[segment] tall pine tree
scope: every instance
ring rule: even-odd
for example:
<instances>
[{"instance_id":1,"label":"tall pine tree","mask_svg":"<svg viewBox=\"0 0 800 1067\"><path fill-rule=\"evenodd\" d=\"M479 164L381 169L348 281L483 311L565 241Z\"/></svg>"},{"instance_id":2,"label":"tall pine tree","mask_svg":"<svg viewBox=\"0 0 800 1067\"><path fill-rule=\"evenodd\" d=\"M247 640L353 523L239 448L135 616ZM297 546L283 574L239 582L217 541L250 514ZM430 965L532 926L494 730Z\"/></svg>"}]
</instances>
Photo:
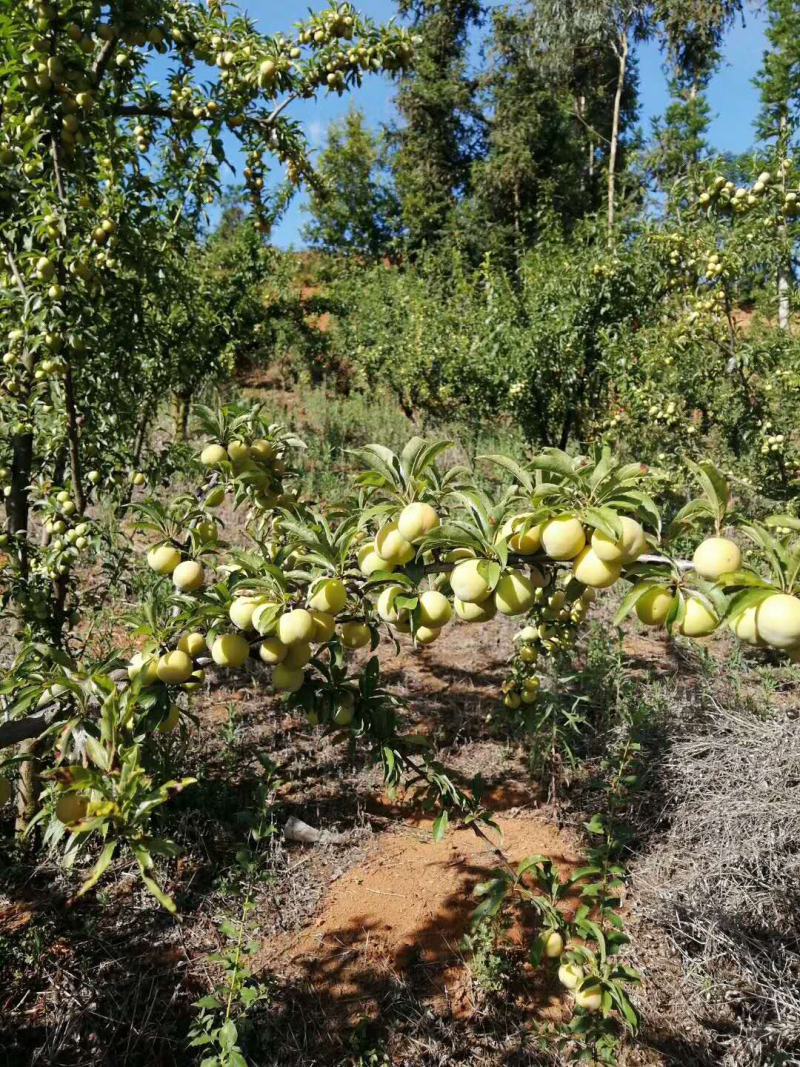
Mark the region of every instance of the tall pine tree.
<instances>
[{"instance_id":1,"label":"tall pine tree","mask_svg":"<svg viewBox=\"0 0 800 1067\"><path fill-rule=\"evenodd\" d=\"M779 156L787 155L796 139L800 121L800 11L795 0L767 0L768 24L765 33L771 47L764 54L762 67L755 81L760 93L762 106L757 123L758 134L762 139L776 142ZM785 245L783 265L778 269L779 323L784 330L789 326L791 295L794 285L793 249L789 246L785 226L780 233ZM786 183L785 172L780 179Z\"/></svg>"},{"instance_id":2,"label":"tall pine tree","mask_svg":"<svg viewBox=\"0 0 800 1067\"><path fill-rule=\"evenodd\" d=\"M696 61L688 69L676 66L668 83L671 102L663 116L654 118L652 124L653 144L646 158L646 167L659 190L666 191L682 176L711 154L711 146L707 139L711 118L711 112L706 93L708 85L719 64L719 54L714 47L703 54L698 54Z\"/></svg>"},{"instance_id":3,"label":"tall pine tree","mask_svg":"<svg viewBox=\"0 0 800 1067\"><path fill-rule=\"evenodd\" d=\"M608 154L613 116L616 58L610 48L599 45L574 47L570 59L553 67L543 62L544 43L537 36L537 18L529 11L501 9L493 13L488 68L482 81L487 115L487 155L472 168L475 205L481 228L490 227L496 244L507 249L531 243L545 218L557 217L566 233L578 219L600 208L603 159ZM635 65L628 65L619 121L623 132L631 127L636 117Z\"/></svg>"},{"instance_id":4,"label":"tall pine tree","mask_svg":"<svg viewBox=\"0 0 800 1067\"><path fill-rule=\"evenodd\" d=\"M482 122L476 99L477 80L469 74L467 55L469 29L479 22L482 13L479 0L399 0L400 13L413 18L420 40L416 48L414 69L402 79L396 99L401 122L389 132L393 153L392 164L397 191L402 205L402 218L408 248L412 251L439 241L450 226L452 208L468 190L472 163L481 152Z\"/></svg>"},{"instance_id":5,"label":"tall pine tree","mask_svg":"<svg viewBox=\"0 0 800 1067\"><path fill-rule=\"evenodd\" d=\"M356 255L364 259L375 259L387 254L399 230L399 205L388 174L383 138L367 127L362 111L352 105L343 120L331 124L328 130L326 147L322 153L317 169L322 181L320 188L311 190L306 210L313 218L302 228L302 236L311 245L334 254Z\"/></svg>"}]
</instances>

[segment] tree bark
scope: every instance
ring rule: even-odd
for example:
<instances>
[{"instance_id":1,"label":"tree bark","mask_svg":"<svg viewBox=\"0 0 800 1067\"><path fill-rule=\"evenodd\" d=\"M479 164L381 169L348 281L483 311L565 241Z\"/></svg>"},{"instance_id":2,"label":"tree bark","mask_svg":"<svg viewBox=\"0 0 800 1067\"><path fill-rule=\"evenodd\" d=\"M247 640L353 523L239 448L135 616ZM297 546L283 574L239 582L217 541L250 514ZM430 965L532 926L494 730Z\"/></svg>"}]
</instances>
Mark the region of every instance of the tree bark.
<instances>
[{"instance_id":1,"label":"tree bark","mask_svg":"<svg viewBox=\"0 0 800 1067\"><path fill-rule=\"evenodd\" d=\"M791 261L780 263L778 268L777 277L778 303L778 322L780 330L787 330L789 326L790 314L790 295L792 271ZM788 249L788 231L785 222L779 229L782 250ZM785 144L787 121L785 113L781 118L781 143ZM786 173L782 172L782 185L784 196L786 191Z\"/></svg>"},{"instance_id":2,"label":"tree bark","mask_svg":"<svg viewBox=\"0 0 800 1067\"><path fill-rule=\"evenodd\" d=\"M174 424L175 439L182 443L186 442L188 435L188 422L191 398L190 396L173 393L172 402L172 409Z\"/></svg>"},{"instance_id":3,"label":"tree bark","mask_svg":"<svg viewBox=\"0 0 800 1067\"><path fill-rule=\"evenodd\" d=\"M617 52L619 65L617 83L614 100L609 158L608 179L608 245L613 246L613 233L615 221L615 189L616 167L618 150L621 103L625 82L629 45L627 24L621 28L620 46Z\"/></svg>"}]
</instances>

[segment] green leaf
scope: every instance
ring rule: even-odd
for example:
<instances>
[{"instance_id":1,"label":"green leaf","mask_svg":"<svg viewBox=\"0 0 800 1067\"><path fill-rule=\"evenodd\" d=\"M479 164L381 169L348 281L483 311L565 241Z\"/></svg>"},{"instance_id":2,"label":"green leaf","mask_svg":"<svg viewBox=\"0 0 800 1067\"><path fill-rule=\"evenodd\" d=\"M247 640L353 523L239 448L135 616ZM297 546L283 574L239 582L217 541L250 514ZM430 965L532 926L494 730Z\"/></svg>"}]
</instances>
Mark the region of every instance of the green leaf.
<instances>
[{"instance_id":1,"label":"green leaf","mask_svg":"<svg viewBox=\"0 0 800 1067\"><path fill-rule=\"evenodd\" d=\"M602 834L606 832L600 814L594 814L588 823L584 824L587 831L592 834Z\"/></svg>"},{"instance_id":2,"label":"green leaf","mask_svg":"<svg viewBox=\"0 0 800 1067\"><path fill-rule=\"evenodd\" d=\"M763 520L765 525L769 526L786 527L800 532L800 520L796 517L784 514L780 514L771 516Z\"/></svg>"},{"instance_id":3,"label":"green leaf","mask_svg":"<svg viewBox=\"0 0 800 1067\"><path fill-rule=\"evenodd\" d=\"M482 560L478 565L477 569L479 574L488 584L492 592L496 587L502 573L502 569L499 563L487 560Z\"/></svg>"},{"instance_id":4,"label":"green leaf","mask_svg":"<svg viewBox=\"0 0 800 1067\"><path fill-rule=\"evenodd\" d=\"M238 1036L238 1032L233 1020L229 1019L220 1029L218 1038L223 1049L227 1050L231 1050L236 1043Z\"/></svg>"},{"instance_id":5,"label":"green leaf","mask_svg":"<svg viewBox=\"0 0 800 1067\"><path fill-rule=\"evenodd\" d=\"M583 517L586 523L605 534L615 542L621 540L623 533L622 524L618 516L610 507L586 507L583 513Z\"/></svg>"},{"instance_id":6,"label":"green leaf","mask_svg":"<svg viewBox=\"0 0 800 1067\"><path fill-rule=\"evenodd\" d=\"M581 480L574 470L572 461L568 454L557 448L548 448L530 461L530 466L534 469L543 471L561 478L572 483L577 483Z\"/></svg>"},{"instance_id":7,"label":"green leaf","mask_svg":"<svg viewBox=\"0 0 800 1067\"><path fill-rule=\"evenodd\" d=\"M496 916L510 889L510 883L506 877L502 876L476 886L473 895L485 897L475 910L471 918L471 923L474 927L484 918Z\"/></svg>"},{"instance_id":8,"label":"green leaf","mask_svg":"<svg viewBox=\"0 0 800 1067\"><path fill-rule=\"evenodd\" d=\"M109 865L112 859L117 846L117 841L113 840L106 843L88 878L82 884L76 896L81 897L92 888L99 880Z\"/></svg>"},{"instance_id":9,"label":"green leaf","mask_svg":"<svg viewBox=\"0 0 800 1067\"><path fill-rule=\"evenodd\" d=\"M449 824L449 817L447 811L443 811L435 821L433 829L433 841L436 843L440 842L445 836L447 832Z\"/></svg>"},{"instance_id":10,"label":"green leaf","mask_svg":"<svg viewBox=\"0 0 800 1067\"><path fill-rule=\"evenodd\" d=\"M533 491L534 487L534 482L529 473L513 460L505 456L499 455L487 454L476 457L476 461L485 461L490 462L502 468L511 473L515 480L529 493Z\"/></svg>"},{"instance_id":11,"label":"green leaf","mask_svg":"<svg viewBox=\"0 0 800 1067\"><path fill-rule=\"evenodd\" d=\"M84 743L87 754L93 763L102 770L109 771L109 756L107 752L97 740L87 733L84 737Z\"/></svg>"},{"instance_id":12,"label":"green leaf","mask_svg":"<svg viewBox=\"0 0 800 1067\"><path fill-rule=\"evenodd\" d=\"M722 523L729 504L729 490L727 481L710 461L705 461L701 464L697 464L687 458L687 465L694 473L701 485L711 506L714 516L718 523Z\"/></svg>"},{"instance_id":13,"label":"green leaf","mask_svg":"<svg viewBox=\"0 0 800 1067\"><path fill-rule=\"evenodd\" d=\"M668 527L667 536L668 541L685 532L685 528L691 525L695 519L700 517L713 518L713 512L709 502L701 497L690 501L679 510Z\"/></svg>"}]
</instances>

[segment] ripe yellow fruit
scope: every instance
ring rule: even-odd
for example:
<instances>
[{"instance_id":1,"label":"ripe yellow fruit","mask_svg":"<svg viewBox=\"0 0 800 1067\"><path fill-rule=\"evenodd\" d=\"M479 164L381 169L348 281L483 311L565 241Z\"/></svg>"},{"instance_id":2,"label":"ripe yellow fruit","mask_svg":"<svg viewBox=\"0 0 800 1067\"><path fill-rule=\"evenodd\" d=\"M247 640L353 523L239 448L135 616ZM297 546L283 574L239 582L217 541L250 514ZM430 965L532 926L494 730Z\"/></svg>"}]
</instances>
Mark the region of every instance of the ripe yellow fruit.
<instances>
[{"instance_id":1,"label":"ripe yellow fruit","mask_svg":"<svg viewBox=\"0 0 800 1067\"><path fill-rule=\"evenodd\" d=\"M475 551L465 546L464 546L448 551L444 557L446 562L455 563L465 559L474 558L476 555Z\"/></svg>"},{"instance_id":2,"label":"ripe yellow fruit","mask_svg":"<svg viewBox=\"0 0 800 1067\"><path fill-rule=\"evenodd\" d=\"M57 818L63 823L67 825L75 823L84 819L87 813L89 801L87 797L76 793L65 793L58 797L55 810Z\"/></svg>"},{"instance_id":3,"label":"ripe yellow fruit","mask_svg":"<svg viewBox=\"0 0 800 1067\"><path fill-rule=\"evenodd\" d=\"M0 777L0 808L4 807L11 800L13 793L13 787L10 779L4 777Z\"/></svg>"},{"instance_id":4,"label":"ripe yellow fruit","mask_svg":"<svg viewBox=\"0 0 800 1067\"><path fill-rule=\"evenodd\" d=\"M760 635L758 627L758 606L754 605L747 608L730 623L730 627L736 636L742 641L755 647L763 647L766 643Z\"/></svg>"},{"instance_id":5,"label":"ripe yellow fruit","mask_svg":"<svg viewBox=\"0 0 800 1067\"><path fill-rule=\"evenodd\" d=\"M379 555L375 549L374 544L371 542L366 545L362 546L357 555L358 566L364 576L369 577L376 572L381 571L390 572L394 569L394 565Z\"/></svg>"},{"instance_id":6,"label":"ripe yellow fruit","mask_svg":"<svg viewBox=\"0 0 800 1067\"><path fill-rule=\"evenodd\" d=\"M430 628L426 626L420 626L416 632L416 642L421 645L427 645L433 643L440 635L442 629L434 628Z\"/></svg>"},{"instance_id":7,"label":"ripe yellow fruit","mask_svg":"<svg viewBox=\"0 0 800 1067\"><path fill-rule=\"evenodd\" d=\"M573 576L584 585L594 588L607 588L614 584L619 578L622 564L606 562L596 555L593 548L586 546L575 559L573 565Z\"/></svg>"},{"instance_id":8,"label":"ripe yellow fruit","mask_svg":"<svg viewBox=\"0 0 800 1067\"><path fill-rule=\"evenodd\" d=\"M449 622L452 616L452 608L447 598L437 591L428 590L419 595L419 617L421 626L433 629L439 629Z\"/></svg>"},{"instance_id":9,"label":"ripe yellow fruit","mask_svg":"<svg viewBox=\"0 0 800 1067\"><path fill-rule=\"evenodd\" d=\"M479 572L479 566L483 561L475 558L459 562L450 574L450 584L454 594L458 599L466 603L479 604L488 598L492 591L488 582Z\"/></svg>"},{"instance_id":10,"label":"ripe yellow fruit","mask_svg":"<svg viewBox=\"0 0 800 1067\"><path fill-rule=\"evenodd\" d=\"M463 621L471 623L487 622L494 618L497 612L495 597L492 596L478 604L465 602L456 597L453 602L456 615Z\"/></svg>"},{"instance_id":11,"label":"ripe yellow fruit","mask_svg":"<svg viewBox=\"0 0 800 1067\"><path fill-rule=\"evenodd\" d=\"M168 544L161 544L150 549L147 555L147 562L151 569L161 575L172 574L181 562L181 554L176 548Z\"/></svg>"},{"instance_id":12,"label":"ripe yellow fruit","mask_svg":"<svg viewBox=\"0 0 800 1067\"><path fill-rule=\"evenodd\" d=\"M757 626L760 637L770 646L777 649L790 649L800 644L800 599L781 592L768 597L759 605L757 613Z\"/></svg>"},{"instance_id":13,"label":"ripe yellow fruit","mask_svg":"<svg viewBox=\"0 0 800 1067\"><path fill-rule=\"evenodd\" d=\"M337 579L329 579L319 585L309 602L309 606L314 609L328 614L335 615L342 611L346 604L347 598L347 591L343 583Z\"/></svg>"},{"instance_id":14,"label":"ripe yellow fruit","mask_svg":"<svg viewBox=\"0 0 800 1067\"><path fill-rule=\"evenodd\" d=\"M207 466L216 466L229 459L228 453L224 447L218 444L212 444L203 449L200 456L201 463Z\"/></svg>"},{"instance_id":15,"label":"ripe yellow fruit","mask_svg":"<svg viewBox=\"0 0 800 1067\"><path fill-rule=\"evenodd\" d=\"M375 549L381 557L396 566L400 566L410 561L415 556L414 548L400 533L397 522L390 522L381 527L375 538Z\"/></svg>"},{"instance_id":16,"label":"ripe yellow fruit","mask_svg":"<svg viewBox=\"0 0 800 1067\"><path fill-rule=\"evenodd\" d=\"M288 667L283 664L279 664L274 668L273 675L273 688L277 691L284 691L292 693L296 692L302 687L304 680L304 674L302 670Z\"/></svg>"},{"instance_id":17,"label":"ripe yellow fruit","mask_svg":"<svg viewBox=\"0 0 800 1067\"><path fill-rule=\"evenodd\" d=\"M157 669L158 659L151 654L136 653L132 658L127 669L128 675L131 681L136 679L140 674L142 686L146 687L158 680Z\"/></svg>"},{"instance_id":18,"label":"ripe yellow fruit","mask_svg":"<svg viewBox=\"0 0 800 1067\"><path fill-rule=\"evenodd\" d=\"M157 728L157 732L162 734L171 732L178 726L180 719L180 710L177 704L172 704L168 715Z\"/></svg>"},{"instance_id":19,"label":"ripe yellow fruit","mask_svg":"<svg viewBox=\"0 0 800 1067\"><path fill-rule=\"evenodd\" d=\"M541 536L542 547L549 558L556 560L567 560L575 558L584 548L586 541L584 529L580 521L575 517L568 515L561 515L550 520L543 525Z\"/></svg>"},{"instance_id":20,"label":"ripe yellow fruit","mask_svg":"<svg viewBox=\"0 0 800 1067\"><path fill-rule=\"evenodd\" d=\"M235 463L241 463L250 458L250 449L248 445L240 441L234 441L229 444L227 451L228 457Z\"/></svg>"},{"instance_id":21,"label":"ripe yellow fruit","mask_svg":"<svg viewBox=\"0 0 800 1067\"><path fill-rule=\"evenodd\" d=\"M564 943L562 935L557 930L549 930L540 935L545 957L553 959L558 958L562 955L564 948Z\"/></svg>"},{"instance_id":22,"label":"ripe yellow fruit","mask_svg":"<svg viewBox=\"0 0 800 1067\"><path fill-rule=\"evenodd\" d=\"M409 616L408 608L399 608L394 604L397 597L408 592L401 586L386 586L378 597L377 610L380 618L387 623L395 623L407 620Z\"/></svg>"},{"instance_id":23,"label":"ripe yellow fruit","mask_svg":"<svg viewBox=\"0 0 800 1067\"><path fill-rule=\"evenodd\" d=\"M702 601L695 597L689 597L685 604L685 617L679 628L681 634L690 637L703 637L711 633L718 626L718 619L707 607Z\"/></svg>"},{"instance_id":24,"label":"ripe yellow fruit","mask_svg":"<svg viewBox=\"0 0 800 1067\"><path fill-rule=\"evenodd\" d=\"M635 608L638 618L644 625L653 626L661 625L666 618L673 600L673 596L666 588L659 586L652 586L637 602Z\"/></svg>"},{"instance_id":25,"label":"ripe yellow fruit","mask_svg":"<svg viewBox=\"0 0 800 1067\"><path fill-rule=\"evenodd\" d=\"M180 684L189 680L193 670L193 662L188 654L179 650L174 650L161 656L158 661L156 671L159 680L167 684Z\"/></svg>"},{"instance_id":26,"label":"ripe yellow fruit","mask_svg":"<svg viewBox=\"0 0 800 1067\"><path fill-rule=\"evenodd\" d=\"M205 636L201 633L197 632L193 632L188 634L184 634L179 640L177 645L178 649L195 659L207 651L207 646Z\"/></svg>"},{"instance_id":27,"label":"ripe yellow fruit","mask_svg":"<svg viewBox=\"0 0 800 1067\"><path fill-rule=\"evenodd\" d=\"M599 530L595 530L591 542L591 546L597 556L602 560L608 563L618 562L622 564L629 564L633 562L645 551L647 544L644 530L636 520L626 516L618 516L623 529L622 537L618 540L613 539L606 534Z\"/></svg>"},{"instance_id":28,"label":"ripe yellow fruit","mask_svg":"<svg viewBox=\"0 0 800 1067\"><path fill-rule=\"evenodd\" d=\"M251 445L251 453L256 456L259 460L266 462L275 459L277 452L275 446L270 442L264 439L256 439Z\"/></svg>"},{"instance_id":29,"label":"ripe yellow fruit","mask_svg":"<svg viewBox=\"0 0 800 1067\"><path fill-rule=\"evenodd\" d=\"M273 666L283 662L286 658L290 647L286 645L275 637L270 637L261 643L259 650L259 655L262 661L267 664Z\"/></svg>"},{"instance_id":30,"label":"ripe yellow fruit","mask_svg":"<svg viewBox=\"0 0 800 1067\"><path fill-rule=\"evenodd\" d=\"M288 648L286 656L283 661L285 667L295 669L305 667L310 661L312 654L311 645L307 642L297 642Z\"/></svg>"},{"instance_id":31,"label":"ripe yellow fruit","mask_svg":"<svg viewBox=\"0 0 800 1067\"><path fill-rule=\"evenodd\" d=\"M203 565L195 561L187 560L177 565L172 573L173 583L178 590L184 592L192 592L202 587L204 580L204 570Z\"/></svg>"},{"instance_id":32,"label":"ripe yellow fruit","mask_svg":"<svg viewBox=\"0 0 800 1067\"><path fill-rule=\"evenodd\" d=\"M742 555L738 546L730 540L722 537L713 537L707 539L698 546L693 557L693 564L696 571L701 577L709 581L715 581L723 574L737 570L741 567Z\"/></svg>"},{"instance_id":33,"label":"ripe yellow fruit","mask_svg":"<svg viewBox=\"0 0 800 1067\"><path fill-rule=\"evenodd\" d=\"M527 530L523 530L526 519L526 515L519 515L505 522L497 537L507 539L510 550L516 553L526 555L536 553L541 547L542 524L530 526Z\"/></svg>"},{"instance_id":34,"label":"ripe yellow fruit","mask_svg":"<svg viewBox=\"0 0 800 1067\"><path fill-rule=\"evenodd\" d=\"M218 636L212 645L211 652L212 659L218 666L237 668L241 667L249 656L249 644L244 638L237 634L226 634Z\"/></svg>"},{"instance_id":35,"label":"ripe yellow fruit","mask_svg":"<svg viewBox=\"0 0 800 1067\"><path fill-rule=\"evenodd\" d=\"M558 972L558 978L562 985L569 989L574 989L582 980L584 976L583 968L575 964L568 963L560 966Z\"/></svg>"},{"instance_id":36,"label":"ripe yellow fruit","mask_svg":"<svg viewBox=\"0 0 800 1067\"><path fill-rule=\"evenodd\" d=\"M590 1012L594 1012L600 1009L602 1002L602 992L599 986L591 985L585 988L575 990L575 995L576 1005L586 1011Z\"/></svg>"},{"instance_id":37,"label":"ripe yellow fruit","mask_svg":"<svg viewBox=\"0 0 800 1067\"><path fill-rule=\"evenodd\" d=\"M335 632L335 620L333 616L325 612L312 609L309 611L314 621L314 633L311 639L313 643L320 644L331 640Z\"/></svg>"},{"instance_id":38,"label":"ripe yellow fruit","mask_svg":"<svg viewBox=\"0 0 800 1067\"><path fill-rule=\"evenodd\" d=\"M249 596L240 596L233 600L229 608L228 614L231 621L238 628L244 630L249 630L253 628L253 618L255 610L263 601L263 597Z\"/></svg>"},{"instance_id":39,"label":"ripe yellow fruit","mask_svg":"<svg viewBox=\"0 0 800 1067\"><path fill-rule=\"evenodd\" d=\"M363 623L354 622L344 623L341 629L341 640L345 647L352 649L358 649L364 647L371 642L371 633L369 627Z\"/></svg>"},{"instance_id":40,"label":"ripe yellow fruit","mask_svg":"<svg viewBox=\"0 0 800 1067\"><path fill-rule=\"evenodd\" d=\"M495 590L495 600L498 611L507 616L513 616L526 613L534 605L536 589L544 587L546 583L544 577L537 568L530 568L529 575L519 569L510 569L502 575Z\"/></svg>"},{"instance_id":41,"label":"ripe yellow fruit","mask_svg":"<svg viewBox=\"0 0 800 1067\"><path fill-rule=\"evenodd\" d=\"M423 538L439 525L439 518L437 513L431 505L421 502L410 503L405 507L398 518L397 525L400 535L408 542L412 544L416 541Z\"/></svg>"},{"instance_id":42,"label":"ripe yellow fruit","mask_svg":"<svg viewBox=\"0 0 800 1067\"><path fill-rule=\"evenodd\" d=\"M314 634L315 624L313 616L306 609L295 609L282 615L278 621L277 636L284 644L289 645L299 642L307 642L311 640Z\"/></svg>"}]
</instances>

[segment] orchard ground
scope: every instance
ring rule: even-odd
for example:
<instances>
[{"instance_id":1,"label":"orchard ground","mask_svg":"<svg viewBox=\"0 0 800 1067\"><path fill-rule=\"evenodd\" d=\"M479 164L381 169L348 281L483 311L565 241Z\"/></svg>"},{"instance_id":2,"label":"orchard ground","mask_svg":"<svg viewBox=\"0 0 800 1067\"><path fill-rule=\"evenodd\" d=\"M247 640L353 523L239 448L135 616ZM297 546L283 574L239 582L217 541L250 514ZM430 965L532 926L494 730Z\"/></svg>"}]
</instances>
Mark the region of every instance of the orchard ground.
<instances>
[{"instance_id":1,"label":"orchard ground","mask_svg":"<svg viewBox=\"0 0 800 1067\"><path fill-rule=\"evenodd\" d=\"M123 860L94 895L69 906L81 876L16 848L0 898L0 987L3 991L0 1064L184 1064L194 1002L209 992L218 969L209 958L221 945L220 922L240 909L236 849L255 807L263 757L279 765L283 780L270 814L277 831L261 853L251 918L259 945L251 966L264 993L242 1036L253 1064L531 1064L552 1062L535 1044L536 1030L569 1015L569 996L525 964L520 932L512 926L481 956L461 947L475 902L471 892L497 863L487 844L463 828L432 844L429 824L410 797L384 795L379 774L344 745L333 745L270 695L266 668L207 674L197 720L178 763L198 780L162 816L184 854L160 867L163 882L178 904L182 923L157 908ZM800 1031L800 999L790 975L797 973L797 810L800 752L796 728L798 667L776 666L767 652L745 650L726 634L692 644L629 625L622 646L611 621L619 594L599 597L572 687L589 722L554 806L530 784L529 750L505 719L499 697L515 624L503 619L482 627L454 623L439 643L416 652L404 636L398 653L385 638L381 657L390 690L408 703L408 728L426 734L443 760L467 781L480 773L510 859L543 852L566 873L588 845L584 822L597 807L597 761L628 736L643 744L645 780L629 811L631 891L623 906L632 934L631 959L645 977L634 998L643 1016L643 1032L623 1052L624 1064L765 1064ZM344 449L379 437L390 445L408 436L409 424L378 402L329 400L313 393L295 396L283 416L310 439L303 489L321 496L348 467ZM334 843L294 844L279 833L290 815L338 838ZM124 606L122 595L97 619L108 640L122 640L110 624ZM489 440L491 432L477 427L471 436Z\"/></svg>"}]
</instances>

